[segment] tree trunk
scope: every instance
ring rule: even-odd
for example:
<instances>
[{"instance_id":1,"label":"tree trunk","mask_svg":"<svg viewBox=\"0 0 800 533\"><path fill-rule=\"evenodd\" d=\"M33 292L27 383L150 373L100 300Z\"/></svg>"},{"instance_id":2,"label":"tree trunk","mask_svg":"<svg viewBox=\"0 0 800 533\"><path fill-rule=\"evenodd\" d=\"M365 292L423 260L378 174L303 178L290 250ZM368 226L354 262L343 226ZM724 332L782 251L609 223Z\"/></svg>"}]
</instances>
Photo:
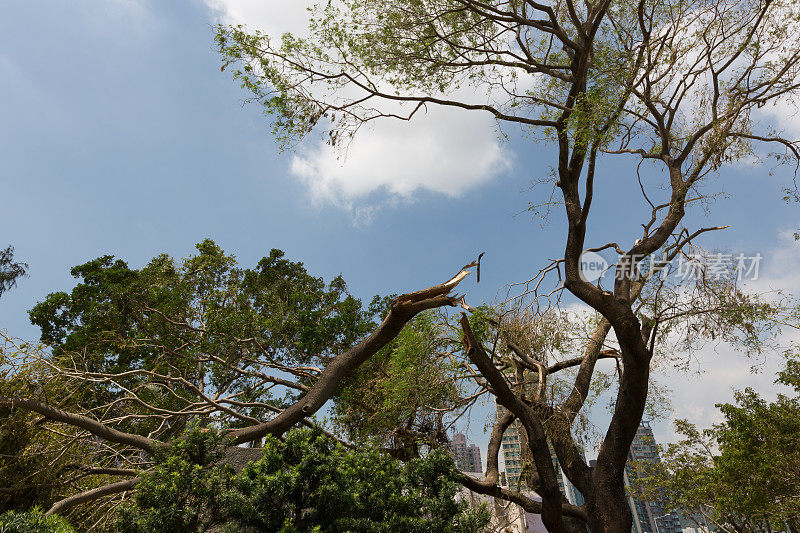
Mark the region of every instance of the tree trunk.
<instances>
[{"instance_id":1,"label":"tree trunk","mask_svg":"<svg viewBox=\"0 0 800 533\"><path fill-rule=\"evenodd\" d=\"M565 532L570 533L588 533L589 531L587 528L587 523L582 520L578 518L570 517L564 517Z\"/></svg>"},{"instance_id":2,"label":"tree trunk","mask_svg":"<svg viewBox=\"0 0 800 533\"><path fill-rule=\"evenodd\" d=\"M601 473L594 476L597 481L593 486L593 492L585 496L589 530L593 533L631 533L633 519L623 486L623 479L613 479L609 477L610 473Z\"/></svg>"},{"instance_id":3,"label":"tree trunk","mask_svg":"<svg viewBox=\"0 0 800 533\"><path fill-rule=\"evenodd\" d=\"M618 533L630 533L633 519L626 493L624 481L625 468L630 447L642 418L646 401L649 382L649 363L650 355L640 338L629 336L625 337L623 331L616 330L622 350L624 364L613 417L599 453L597 462L591 474L590 494L586 499L587 513L591 532ZM637 334L638 326L632 331Z\"/></svg>"}]
</instances>

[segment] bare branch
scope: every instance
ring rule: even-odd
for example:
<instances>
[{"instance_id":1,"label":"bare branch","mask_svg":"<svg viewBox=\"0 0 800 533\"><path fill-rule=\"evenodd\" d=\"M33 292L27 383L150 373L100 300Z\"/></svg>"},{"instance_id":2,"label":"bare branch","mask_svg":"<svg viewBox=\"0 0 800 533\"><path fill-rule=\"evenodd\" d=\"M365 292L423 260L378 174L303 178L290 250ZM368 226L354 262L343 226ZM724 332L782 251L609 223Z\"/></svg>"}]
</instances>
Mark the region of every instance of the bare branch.
<instances>
[{"instance_id":1,"label":"bare branch","mask_svg":"<svg viewBox=\"0 0 800 533\"><path fill-rule=\"evenodd\" d=\"M76 506L110 495L128 491L134 489L140 480L139 478L135 478L118 482L103 486L71 496L55 503L51 506L45 514L47 516L55 514L61 514Z\"/></svg>"},{"instance_id":2,"label":"bare branch","mask_svg":"<svg viewBox=\"0 0 800 533\"><path fill-rule=\"evenodd\" d=\"M18 398L0 397L0 406L9 407L18 407L38 413L53 421L64 423L83 429L110 442L132 446L153 454L160 443L144 436L119 431L93 419L78 414L70 413L35 400L24 398Z\"/></svg>"}]
</instances>

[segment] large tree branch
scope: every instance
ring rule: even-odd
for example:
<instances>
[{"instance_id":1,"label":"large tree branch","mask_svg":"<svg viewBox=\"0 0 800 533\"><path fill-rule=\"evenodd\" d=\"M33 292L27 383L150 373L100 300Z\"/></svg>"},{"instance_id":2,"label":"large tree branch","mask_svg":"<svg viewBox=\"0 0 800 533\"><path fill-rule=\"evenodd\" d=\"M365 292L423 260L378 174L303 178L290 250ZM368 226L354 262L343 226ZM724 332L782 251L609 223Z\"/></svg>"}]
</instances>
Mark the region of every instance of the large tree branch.
<instances>
[{"instance_id":1,"label":"large tree branch","mask_svg":"<svg viewBox=\"0 0 800 533\"><path fill-rule=\"evenodd\" d=\"M61 514L70 509L78 505L110 495L128 491L133 489L140 480L139 477L122 481L103 486L71 496L55 503L48 510L45 515Z\"/></svg>"},{"instance_id":2,"label":"large tree branch","mask_svg":"<svg viewBox=\"0 0 800 533\"><path fill-rule=\"evenodd\" d=\"M463 473L459 473L457 480L463 486L476 493L491 496L520 505L525 511L534 514L543 514L543 503L532 499L524 495L495 484L490 484L471 477ZM565 502L560 502L562 515L581 519L586 521L588 517L583 507L573 505Z\"/></svg>"},{"instance_id":3,"label":"large tree branch","mask_svg":"<svg viewBox=\"0 0 800 533\"><path fill-rule=\"evenodd\" d=\"M543 521L549 531L560 532L565 531L562 519L561 496L550 454L545 431L541 421L532 408L523 402L514 394L502 373L492 362L485 350L472 331L466 313L462 313L460 322L464 333L467 356L491 385L498 403L513 413L521 422L527 434L534 462L541 484L540 489L543 501L541 513Z\"/></svg>"},{"instance_id":4,"label":"large tree branch","mask_svg":"<svg viewBox=\"0 0 800 533\"><path fill-rule=\"evenodd\" d=\"M485 482L488 485L496 485L499 481L499 453L502 443L502 439L505 432L516 418L512 412L506 411L496 422L493 428L487 450L487 464Z\"/></svg>"},{"instance_id":5,"label":"large tree branch","mask_svg":"<svg viewBox=\"0 0 800 533\"><path fill-rule=\"evenodd\" d=\"M445 283L426 289L402 295L396 299L387 315L381 323L368 337L346 352L334 358L326 367L316 382L300 400L269 421L231 432L234 445L257 440L268 434L280 435L305 418L314 414L332 397L343 378L395 338L406 324L416 315L424 310L446 306L455 306L462 302L461 297L448 295L470 272L468 268L476 266L477 261L467 265L452 278Z\"/></svg>"},{"instance_id":6,"label":"large tree branch","mask_svg":"<svg viewBox=\"0 0 800 533\"><path fill-rule=\"evenodd\" d=\"M119 431L91 418L68 412L38 401L26 398L0 397L0 406L9 407L19 407L42 415L50 420L68 424L85 430L101 438L110 442L132 446L152 454L160 444L156 441L140 435Z\"/></svg>"}]
</instances>

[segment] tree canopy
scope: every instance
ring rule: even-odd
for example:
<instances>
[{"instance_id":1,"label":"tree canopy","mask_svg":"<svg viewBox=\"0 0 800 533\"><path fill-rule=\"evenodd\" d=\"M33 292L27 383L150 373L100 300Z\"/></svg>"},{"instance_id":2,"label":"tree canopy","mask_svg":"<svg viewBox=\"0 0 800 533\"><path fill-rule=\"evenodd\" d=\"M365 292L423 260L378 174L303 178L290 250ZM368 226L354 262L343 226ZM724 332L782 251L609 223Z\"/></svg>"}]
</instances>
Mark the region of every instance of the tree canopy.
<instances>
[{"instance_id":1,"label":"tree canopy","mask_svg":"<svg viewBox=\"0 0 800 533\"><path fill-rule=\"evenodd\" d=\"M182 412L213 417L217 422L241 426L293 402L313 383L315 374L375 327L379 300L370 308L348 294L344 280L339 276L327 284L308 274L302 264L283 259L283 252L274 249L252 269L243 268L209 239L197 245L197 254L178 263L167 255L157 256L141 269L132 269L123 261L107 255L71 269L80 282L70 293L54 292L30 311L31 321L42 329L41 341L52 347L54 357L71 368L71 375L91 377L88 388L82 383L84 395L99 406L133 393L139 406L125 405L125 409L151 409L153 416L145 420L133 417L129 423L155 433L180 431L181 425L169 418Z\"/></svg>"},{"instance_id":2,"label":"tree canopy","mask_svg":"<svg viewBox=\"0 0 800 533\"><path fill-rule=\"evenodd\" d=\"M285 260L281 251L273 250L252 269L242 268L210 240L198 244L196 254L180 262L161 254L139 270L107 255L72 269L79 282L70 292L53 293L31 310L31 321L42 328L42 345L31 345L5 335L0 384L0 414L4 419L0 440L10 453L0 461L0 470L4 475L0 501L12 508L26 508L37 503L55 513L65 513L95 499L126 492L137 485L141 474L153 468L153 459L191 424L226 435L226 447L242 444L258 445L269 434L281 435L296 424L317 425L312 415L330 400L344 404L348 395L343 376L378 352L384 361L395 351L412 361L427 355L410 339L394 341L402 327L420 314L443 305L456 305L461 298L447 294L468 274L464 270L447 283L394 298L375 298L368 307L350 295L341 276L328 283L307 273L302 263ZM102 522L102 513L114 509L113 499L110 506L91 506L83 509ZM422 315L415 328L425 331L426 319ZM377 437L369 440L377 445L388 442Z\"/></svg>"},{"instance_id":3,"label":"tree canopy","mask_svg":"<svg viewBox=\"0 0 800 533\"><path fill-rule=\"evenodd\" d=\"M74 533L74 529L69 524L66 520L59 516L46 516L38 509L33 511L23 512L8 511L0 516L0 530L4 533Z\"/></svg>"},{"instance_id":4,"label":"tree canopy","mask_svg":"<svg viewBox=\"0 0 800 533\"><path fill-rule=\"evenodd\" d=\"M224 454L220 438L214 433L193 428L159 456L153 469L142 477L133 503L122 512L118 527L122 532L141 533L167 530L197 532L210 530L284 532L318 531L322 533L375 532L426 533L432 531L451 533L479 533L488 522L488 510L468 509L467 502L454 499L459 486L452 478L452 460L441 450L403 464L372 448L347 449L319 430L294 429L282 441L268 436L259 457L237 474L230 465L219 462Z\"/></svg>"},{"instance_id":5,"label":"tree canopy","mask_svg":"<svg viewBox=\"0 0 800 533\"><path fill-rule=\"evenodd\" d=\"M793 395L779 394L774 401L768 401L750 387L735 393L735 404L718 404L724 421L708 429L700 430L684 419L675 424L684 439L668 446L663 456L663 464L655 466L640 482L650 496L666 497L671 507L691 517L701 526L712 524L726 531L746 532L763 532L781 528L788 522L794 531L800 529L800 362L796 356L789 358L775 382L793 388Z\"/></svg>"}]
</instances>

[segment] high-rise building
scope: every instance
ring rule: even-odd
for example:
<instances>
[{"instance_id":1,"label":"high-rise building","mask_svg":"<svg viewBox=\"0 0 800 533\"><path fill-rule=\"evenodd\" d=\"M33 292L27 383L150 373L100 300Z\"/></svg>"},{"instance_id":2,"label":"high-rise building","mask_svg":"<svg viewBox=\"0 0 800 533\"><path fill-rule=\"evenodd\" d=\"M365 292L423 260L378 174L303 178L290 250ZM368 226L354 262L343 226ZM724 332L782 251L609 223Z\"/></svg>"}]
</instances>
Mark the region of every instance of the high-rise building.
<instances>
[{"instance_id":1,"label":"high-rise building","mask_svg":"<svg viewBox=\"0 0 800 533\"><path fill-rule=\"evenodd\" d=\"M480 448L474 444L467 444L465 434L457 433L450 444L451 454L458 470L465 472L479 473L483 472Z\"/></svg>"},{"instance_id":2,"label":"high-rise building","mask_svg":"<svg viewBox=\"0 0 800 533\"><path fill-rule=\"evenodd\" d=\"M520 434L522 427L518 420L515 420L502 436L502 449L505 466L505 484L515 490L527 490L525 483L520 478L523 466L523 461ZM554 450L550 445L551 457L560 489L570 503L581 506L584 502L583 497L578 490L568 479L561 468ZM498 418L502 416L506 409L498 404L496 408Z\"/></svg>"},{"instance_id":3,"label":"high-rise building","mask_svg":"<svg viewBox=\"0 0 800 533\"><path fill-rule=\"evenodd\" d=\"M629 504L633 514L633 533L682 533L680 518L676 512L666 512L663 501L644 501L636 487L636 470L634 463L638 463L639 467L660 463L660 457L651 426L648 422L642 421L635 436L629 451L628 460L625 471L625 483L628 494Z\"/></svg>"},{"instance_id":4,"label":"high-rise building","mask_svg":"<svg viewBox=\"0 0 800 533\"><path fill-rule=\"evenodd\" d=\"M524 485L520 485L520 479L523 463L520 437L519 432L520 426L516 420L505 432L502 439L502 449L505 466L505 472L506 482L508 486L516 489L517 487L524 488ZM498 417L500 416L502 407L498 405Z\"/></svg>"}]
</instances>

